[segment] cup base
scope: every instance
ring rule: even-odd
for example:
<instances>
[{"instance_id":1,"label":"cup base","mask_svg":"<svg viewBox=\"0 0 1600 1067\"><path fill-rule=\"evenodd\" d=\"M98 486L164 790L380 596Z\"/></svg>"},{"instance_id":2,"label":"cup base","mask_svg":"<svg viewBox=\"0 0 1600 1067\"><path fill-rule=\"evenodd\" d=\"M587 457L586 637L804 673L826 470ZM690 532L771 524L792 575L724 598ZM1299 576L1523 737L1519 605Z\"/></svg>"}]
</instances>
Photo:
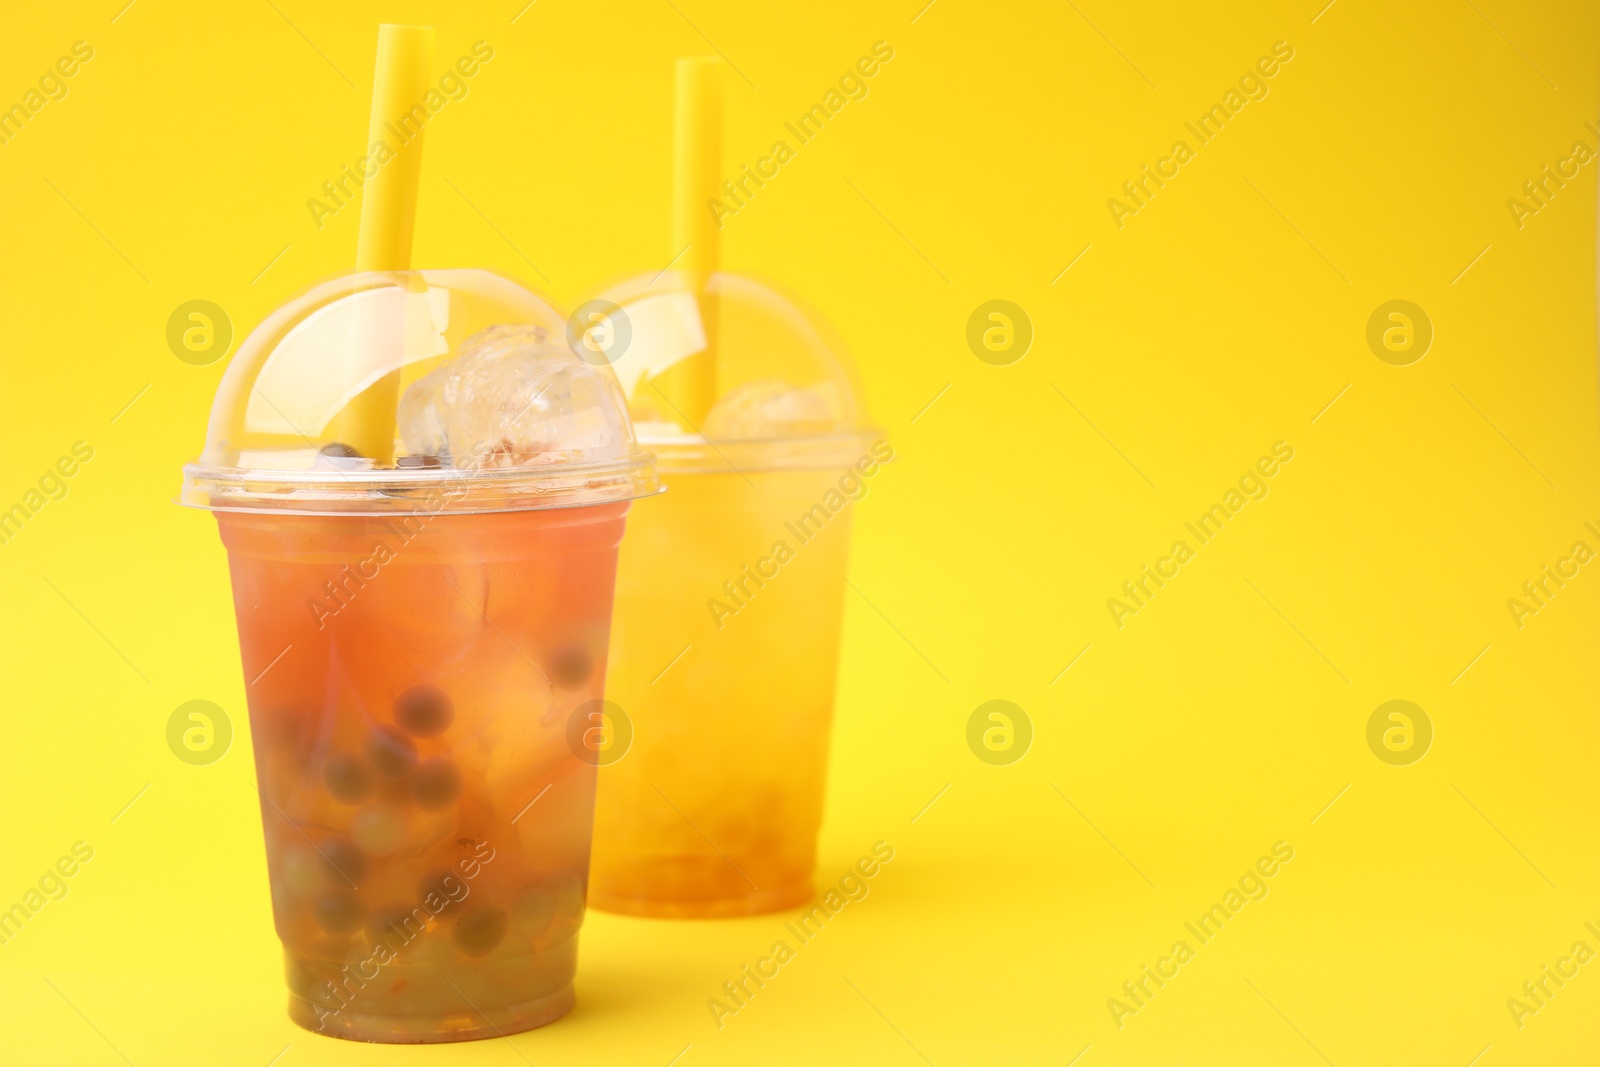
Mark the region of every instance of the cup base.
<instances>
[{"instance_id":1,"label":"cup base","mask_svg":"<svg viewBox=\"0 0 1600 1067\"><path fill-rule=\"evenodd\" d=\"M311 1002L294 995L290 996L289 1013L291 1021L307 1030L325 1036L354 1041L391 1044L424 1044L466 1041L506 1036L544 1026L561 1018L572 1009L575 999L573 984L569 981L565 986L543 997L515 1004L492 1007L486 1011L470 1010L440 1014L405 1014L364 1013L348 1010L324 1014L320 1019Z\"/></svg>"},{"instance_id":2,"label":"cup base","mask_svg":"<svg viewBox=\"0 0 1600 1067\"><path fill-rule=\"evenodd\" d=\"M812 899L813 889L810 880L785 886L730 897L698 898L674 898L622 892L591 883L587 907L615 914L657 918L717 918L749 916L784 911L808 902Z\"/></svg>"}]
</instances>

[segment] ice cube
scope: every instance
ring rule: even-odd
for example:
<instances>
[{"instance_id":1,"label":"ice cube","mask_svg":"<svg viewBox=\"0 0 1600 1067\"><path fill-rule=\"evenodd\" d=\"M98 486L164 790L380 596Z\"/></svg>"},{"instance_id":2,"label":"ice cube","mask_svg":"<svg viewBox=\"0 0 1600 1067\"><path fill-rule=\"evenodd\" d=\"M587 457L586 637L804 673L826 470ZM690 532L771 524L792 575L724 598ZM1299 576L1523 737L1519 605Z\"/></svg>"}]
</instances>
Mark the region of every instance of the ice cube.
<instances>
[{"instance_id":1,"label":"ice cube","mask_svg":"<svg viewBox=\"0 0 1600 1067\"><path fill-rule=\"evenodd\" d=\"M456 358L413 384L401 403L400 426L407 449L416 454L447 455L456 466L502 467L619 458L631 452L632 442L619 389L608 373L579 359L558 335L536 326L495 326L472 336Z\"/></svg>"},{"instance_id":2,"label":"ice cube","mask_svg":"<svg viewBox=\"0 0 1600 1067\"><path fill-rule=\"evenodd\" d=\"M436 456L444 454L446 447L446 437L438 402L439 391L449 376L453 365L447 364L434 370L407 388L398 406L397 419L402 438L408 451L413 455Z\"/></svg>"},{"instance_id":3,"label":"ice cube","mask_svg":"<svg viewBox=\"0 0 1600 1067\"><path fill-rule=\"evenodd\" d=\"M777 380L757 380L734 387L715 405L705 419L702 429L707 438L731 440L783 437L799 437L830 432L840 424L831 384L820 388L801 388Z\"/></svg>"}]
</instances>

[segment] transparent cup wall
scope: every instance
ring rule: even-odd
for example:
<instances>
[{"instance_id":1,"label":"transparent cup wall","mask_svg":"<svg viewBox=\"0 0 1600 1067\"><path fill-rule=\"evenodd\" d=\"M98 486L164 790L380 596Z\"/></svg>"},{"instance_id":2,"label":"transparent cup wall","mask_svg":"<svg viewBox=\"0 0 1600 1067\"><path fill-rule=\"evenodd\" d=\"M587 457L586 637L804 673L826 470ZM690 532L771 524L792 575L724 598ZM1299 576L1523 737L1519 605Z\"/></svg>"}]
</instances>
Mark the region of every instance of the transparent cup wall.
<instances>
[{"instance_id":1,"label":"transparent cup wall","mask_svg":"<svg viewBox=\"0 0 1600 1067\"><path fill-rule=\"evenodd\" d=\"M570 1009L590 850L596 756L582 729L602 700L616 560L630 499L652 490L649 457L634 442L620 389L608 368L583 362L566 347L563 317L515 283L480 270L351 275L314 288L268 319L246 340L219 389L205 453L186 470L185 502L215 510L230 561L276 929L283 944L292 1020L322 1034L378 1042L435 1042L511 1033L550 1021Z\"/></svg>"}]
</instances>

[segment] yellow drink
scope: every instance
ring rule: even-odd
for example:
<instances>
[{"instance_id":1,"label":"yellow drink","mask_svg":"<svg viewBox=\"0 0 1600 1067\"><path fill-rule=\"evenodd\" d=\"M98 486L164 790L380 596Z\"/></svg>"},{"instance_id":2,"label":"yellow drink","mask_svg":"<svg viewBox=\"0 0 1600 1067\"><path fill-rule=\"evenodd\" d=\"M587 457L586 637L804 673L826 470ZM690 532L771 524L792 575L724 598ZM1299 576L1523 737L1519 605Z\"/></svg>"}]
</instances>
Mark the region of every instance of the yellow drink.
<instances>
[{"instance_id":1,"label":"yellow drink","mask_svg":"<svg viewBox=\"0 0 1600 1067\"><path fill-rule=\"evenodd\" d=\"M851 499L866 491L860 468L845 474L841 469L681 473L670 477L670 492L635 509L620 557L607 695L632 719L634 742L624 757L600 769L589 903L601 909L639 915L695 917L749 914L783 909L809 899L823 800L848 547Z\"/></svg>"}]
</instances>

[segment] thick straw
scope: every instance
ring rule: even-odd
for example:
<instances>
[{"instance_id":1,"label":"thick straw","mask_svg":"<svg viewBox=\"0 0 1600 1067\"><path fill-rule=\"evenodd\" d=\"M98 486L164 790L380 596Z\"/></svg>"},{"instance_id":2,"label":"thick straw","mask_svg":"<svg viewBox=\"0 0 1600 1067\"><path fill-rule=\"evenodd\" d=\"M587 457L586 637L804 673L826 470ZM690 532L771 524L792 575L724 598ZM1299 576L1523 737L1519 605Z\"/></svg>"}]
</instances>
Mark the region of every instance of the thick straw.
<instances>
[{"instance_id":1,"label":"thick straw","mask_svg":"<svg viewBox=\"0 0 1600 1067\"><path fill-rule=\"evenodd\" d=\"M429 114L423 100L431 86L435 31L430 27L384 24L380 26L367 145L370 152L382 141L393 155L377 152L377 173L365 182L356 263L357 271L400 271L409 269L423 144L423 128ZM334 422L333 436L381 465L392 463L399 371L389 373L352 400Z\"/></svg>"},{"instance_id":2,"label":"thick straw","mask_svg":"<svg viewBox=\"0 0 1600 1067\"><path fill-rule=\"evenodd\" d=\"M719 269L719 225L709 203L721 196L722 61L714 57L679 58L676 72L675 156L673 200L673 255L681 254L676 268L686 288L697 297L706 339L706 349L678 363L652 380L654 385L681 416L697 429L715 400L717 360L718 308L714 295L707 291L707 280Z\"/></svg>"}]
</instances>

